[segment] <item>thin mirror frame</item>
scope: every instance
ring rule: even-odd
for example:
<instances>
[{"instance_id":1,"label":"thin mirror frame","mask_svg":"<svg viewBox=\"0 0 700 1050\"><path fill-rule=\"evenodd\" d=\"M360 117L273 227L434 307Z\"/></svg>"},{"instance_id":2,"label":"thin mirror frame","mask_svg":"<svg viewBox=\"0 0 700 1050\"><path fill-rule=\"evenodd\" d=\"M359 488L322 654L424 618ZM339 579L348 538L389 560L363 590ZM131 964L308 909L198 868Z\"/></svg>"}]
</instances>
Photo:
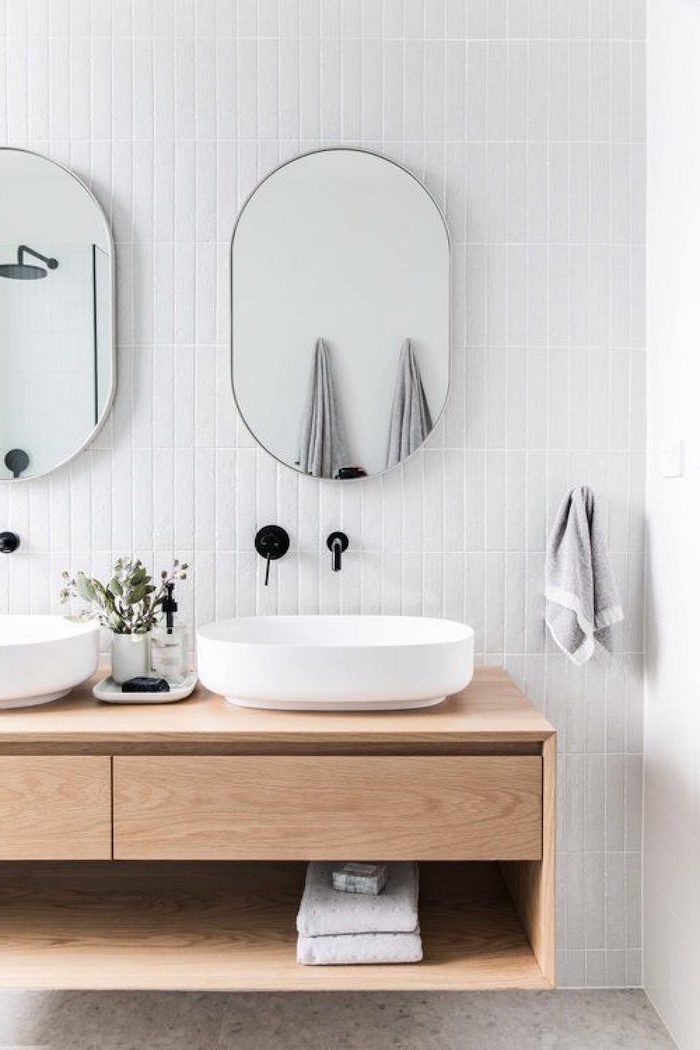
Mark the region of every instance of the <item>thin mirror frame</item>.
<instances>
[{"instance_id":1,"label":"thin mirror frame","mask_svg":"<svg viewBox=\"0 0 700 1050\"><path fill-rule=\"evenodd\" d=\"M103 427L110 413L115 400L117 385L116 309L116 260L114 239L111 227L101 203L82 179L66 166L37 151L9 146L1 146L0 151L0 161L3 153L21 153L38 158L51 164L70 177L78 184L95 206L103 223L110 249L110 324L109 329L111 341L110 359L112 372L111 388L103 410L86 440L72 452L47 470L38 473L17 478L0 478L0 483L7 484L29 483L34 480L48 476L73 460L89 446Z\"/></svg>"},{"instance_id":2,"label":"thin mirror frame","mask_svg":"<svg viewBox=\"0 0 700 1050\"><path fill-rule=\"evenodd\" d=\"M421 179L403 164L376 151L357 146L335 145L305 151L277 165L266 174L246 197L239 211L234 225L229 256L229 285L230 307L229 311L231 351L230 358L232 392L238 416L256 444L278 463L297 474L319 482L346 485L350 483L358 483L383 476L401 467L422 452L443 419L450 395L452 375L452 248L450 232L444 213L434 195ZM247 207L257 192L269 179L288 166L303 158L331 152L352 152L366 154L391 164L416 182L430 199L442 224L445 234L448 254L447 325L448 358L447 381L444 400L430 432L419 448L394 465L372 474L354 478L323 478L308 474L282 459L269 449L248 424L237 398L235 382L235 349L233 317L234 297L233 283L234 275L234 251L236 232Z\"/></svg>"}]
</instances>

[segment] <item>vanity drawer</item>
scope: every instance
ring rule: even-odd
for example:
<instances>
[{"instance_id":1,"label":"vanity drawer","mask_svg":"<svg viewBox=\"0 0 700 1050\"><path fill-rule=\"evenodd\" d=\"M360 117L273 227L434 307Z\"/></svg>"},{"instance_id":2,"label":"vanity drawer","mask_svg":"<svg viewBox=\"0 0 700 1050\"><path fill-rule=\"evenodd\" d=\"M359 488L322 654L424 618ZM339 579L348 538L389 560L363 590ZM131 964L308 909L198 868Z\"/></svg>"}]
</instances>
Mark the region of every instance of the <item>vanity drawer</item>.
<instances>
[{"instance_id":1,"label":"vanity drawer","mask_svg":"<svg viewBox=\"0 0 700 1050\"><path fill-rule=\"evenodd\" d=\"M540 756L378 756L356 757L318 756L115 757L114 762L114 859L404 859L467 860L475 859L534 860L542 857L542 761Z\"/></svg>"},{"instance_id":2,"label":"vanity drawer","mask_svg":"<svg viewBox=\"0 0 700 1050\"><path fill-rule=\"evenodd\" d=\"M106 756L45 756L0 756L0 860L111 859L111 759Z\"/></svg>"}]
</instances>

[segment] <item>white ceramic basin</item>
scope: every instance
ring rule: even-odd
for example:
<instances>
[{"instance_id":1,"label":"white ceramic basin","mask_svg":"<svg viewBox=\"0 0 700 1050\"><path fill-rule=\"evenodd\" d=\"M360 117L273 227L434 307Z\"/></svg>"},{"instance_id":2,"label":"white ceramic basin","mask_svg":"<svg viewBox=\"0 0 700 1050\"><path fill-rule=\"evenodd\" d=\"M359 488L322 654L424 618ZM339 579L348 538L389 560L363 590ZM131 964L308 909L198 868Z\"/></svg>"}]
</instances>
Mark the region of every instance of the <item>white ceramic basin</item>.
<instances>
[{"instance_id":1,"label":"white ceramic basin","mask_svg":"<svg viewBox=\"0 0 700 1050\"><path fill-rule=\"evenodd\" d=\"M97 667L99 648L99 627L94 623L78 623L60 616L42 615L0 615L0 709L32 706L57 700L93 674Z\"/></svg>"},{"instance_id":2,"label":"white ceramic basin","mask_svg":"<svg viewBox=\"0 0 700 1050\"><path fill-rule=\"evenodd\" d=\"M390 710L433 706L466 686L473 676L473 629L460 623L438 619L392 616L263 616L233 619L207 625L197 631L198 675L205 686L235 704L251 707L296 710Z\"/></svg>"}]
</instances>

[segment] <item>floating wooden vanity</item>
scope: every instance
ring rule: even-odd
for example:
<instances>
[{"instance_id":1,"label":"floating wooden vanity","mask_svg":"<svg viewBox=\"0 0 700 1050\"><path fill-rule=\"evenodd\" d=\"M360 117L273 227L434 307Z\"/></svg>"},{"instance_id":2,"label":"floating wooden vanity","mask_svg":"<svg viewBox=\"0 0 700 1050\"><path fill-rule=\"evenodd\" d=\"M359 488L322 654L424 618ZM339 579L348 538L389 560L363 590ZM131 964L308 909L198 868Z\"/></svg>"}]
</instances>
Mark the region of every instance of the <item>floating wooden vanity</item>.
<instances>
[{"instance_id":1,"label":"floating wooden vanity","mask_svg":"<svg viewBox=\"0 0 700 1050\"><path fill-rule=\"evenodd\" d=\"M178 705L111 707L95 703L87 686L54 705L0 713L0 916L0 987L274 990L547 988L554 984L555 733L553 729L501 670L478 670L470 687L435 709L381 714L285 713L236 708L204 690ZM426 959L418 965L363 967L305 967L295 964L295 919L307 859L415 859L421 862L421 924Z\"/></svg>"}]
</instances>

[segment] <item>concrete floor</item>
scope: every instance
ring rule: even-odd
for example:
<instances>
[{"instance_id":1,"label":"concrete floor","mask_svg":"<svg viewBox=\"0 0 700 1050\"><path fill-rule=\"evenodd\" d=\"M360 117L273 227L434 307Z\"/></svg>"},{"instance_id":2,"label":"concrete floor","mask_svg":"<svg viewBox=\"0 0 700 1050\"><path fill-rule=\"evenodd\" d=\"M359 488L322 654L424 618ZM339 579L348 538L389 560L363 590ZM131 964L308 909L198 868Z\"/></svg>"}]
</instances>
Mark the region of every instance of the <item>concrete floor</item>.
<instances>
[{"instance_id":1,"label":"concrete floor","mask_svg":"<svg viewBox=\"0 0 700 1050\"><path fill-rule=\"evenodd\" d=\"M618 1050L671 1050L675 1046L643 992L636 990L564 991L549 993L452 993L258 994L5 992L0 994L0 1050L297 1050L493 1050Z\"/></svg>"}]
</instances>

